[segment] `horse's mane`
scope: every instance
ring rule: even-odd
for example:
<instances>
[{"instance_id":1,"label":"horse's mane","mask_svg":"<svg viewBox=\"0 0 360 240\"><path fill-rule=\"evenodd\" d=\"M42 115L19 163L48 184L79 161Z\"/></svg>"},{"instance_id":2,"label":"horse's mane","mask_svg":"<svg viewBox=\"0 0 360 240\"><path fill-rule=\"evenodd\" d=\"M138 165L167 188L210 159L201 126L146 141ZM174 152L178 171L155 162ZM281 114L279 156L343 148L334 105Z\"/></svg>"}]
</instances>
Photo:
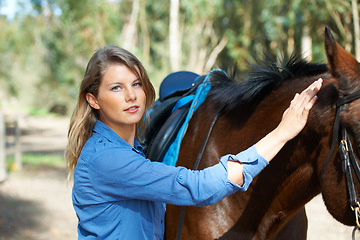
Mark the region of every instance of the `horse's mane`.
<instances>
[{"instance_id":1,"label":"horse's mane","mask_svg":"<svg viewBox=\"0 0 360 240\"><path fill-rule=\"evenodd\" d=\"M303 57L296 55L292 55L286 63L283 58L279 58L279 64L276 63L268 54L264 53L265 58L262 60L258 60L256 64L249 66L251 71L247 73L245 79L241 81L235 80L235 76L228 77L225 73L219 72L215 72L211 78L212 89L209 93L209 100L221 107L222 112L228 111L233 109L240 105L246 104L253 101L259 101L274 89L286 81L296 78L307 77L323 73L328 70L325 64L307 62Z\"/></svg>"}]
</instances>

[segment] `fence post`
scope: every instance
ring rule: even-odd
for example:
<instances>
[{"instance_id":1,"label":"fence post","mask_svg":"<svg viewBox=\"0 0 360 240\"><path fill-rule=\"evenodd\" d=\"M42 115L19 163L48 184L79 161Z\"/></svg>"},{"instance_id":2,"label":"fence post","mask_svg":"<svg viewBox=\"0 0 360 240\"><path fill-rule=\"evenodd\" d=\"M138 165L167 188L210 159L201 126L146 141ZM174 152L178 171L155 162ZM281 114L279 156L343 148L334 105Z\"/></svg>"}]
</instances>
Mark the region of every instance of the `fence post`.
<instances>
[{"instance_id":1,"label":"fence post","mask_svg":"<svg viewBox=\"0 0 360 240\"><path fill-rule=\"evenodd\" d=\"M14 152L14 160L16 164L17 165L19 170L23 169L22 168L21 153L21 138L20 140L21 135L20 122L20 118L18 114L16 115L15 124L16 124L15 129L15 135Z\"/></svg>"},{"instance_id":2,"label":"fence post","mask_svg":"<svg viewBox=\"0 0 360 240\"><path fill-rule=\"evenodd\" d=\"M14 161L18 170L21 170L22 168L22 163L21 154L22 156L21 149L21 141L20 136L21 138L21 132L19 120L19 115L17 114L14 120L15 121L14 124L15 129L14 130Z\"/></svg>"},{"instance_id":3,"label":"fence post","mask_svg":"<svg viewBox=\"0 0 360 240\"><path fill-rule=\"evenodd\" d=\"M5 119L5 124L6 128L5 128L7 140L6 141L6 146L8 151L6 155L12 154L14 158L14 161L10 168L13 170L21 170L22 168L21 151L21 144L20 139L21 133L19 121L19 115L17 114L10 114L12 115L8 115Z\"/></svg>"},{"instance_id":4,"label":"fence post","mask_svg":"<svg viewBox=\"0 0 360 240\"><path fill-rule=\"evenodd\" d=\"M5 123L5 119L4 115L0 112L0 182L4 181L5 180L7 176L6 165L6 134Z\"/></svg>"}]
</instances>

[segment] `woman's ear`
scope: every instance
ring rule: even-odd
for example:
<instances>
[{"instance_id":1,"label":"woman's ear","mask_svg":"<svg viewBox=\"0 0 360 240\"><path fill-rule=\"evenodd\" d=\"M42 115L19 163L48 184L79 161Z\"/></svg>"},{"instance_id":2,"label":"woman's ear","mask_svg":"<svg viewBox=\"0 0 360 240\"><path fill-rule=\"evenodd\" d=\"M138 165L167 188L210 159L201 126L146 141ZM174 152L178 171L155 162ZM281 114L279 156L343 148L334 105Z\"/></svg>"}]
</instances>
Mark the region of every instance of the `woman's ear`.
<instances>
[{"instance_id":1,"label":"woman's ear","mask_svg":"<svg viewBox=\"0 0 360 240\"><path fill-rule=\"evenodd\" d=\"M86 99L90 106L95 109L100 109L100 105L99 107L96 97L92 94L90 93L86 93Z\"/></svg>"}]
</instances>

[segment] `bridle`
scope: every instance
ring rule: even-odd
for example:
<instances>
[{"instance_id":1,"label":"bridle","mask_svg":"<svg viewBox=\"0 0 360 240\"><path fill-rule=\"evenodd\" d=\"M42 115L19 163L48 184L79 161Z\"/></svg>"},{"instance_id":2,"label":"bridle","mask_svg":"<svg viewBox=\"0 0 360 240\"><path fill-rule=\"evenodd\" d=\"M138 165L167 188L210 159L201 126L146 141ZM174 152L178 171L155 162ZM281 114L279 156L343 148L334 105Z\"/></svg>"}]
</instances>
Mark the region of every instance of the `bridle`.
<instances>
[{"instance_id":1,"label":"bridle","mask_svg":"<svg viewBox=\"0 0 360 240\"><path fill-rule=\"evenodd\" d=\"M360 228L360 204L356 195L353 177L351 169L354 171L358 181L360 184L360 169L357 158L354 153L351 142L349 139L347 131L345 127L341 126L340 117L343 106L356 100L360 98L360 91L356 91L356 92L338 99L336 106L336 115L333 130L332 143L330 151L324 164L320 176L320 180L322 179L323 175L328 164L335 150L336 145L338 141L338 137L341 129L342 137L339 146L339 155L341 160L342 166L342 170L345 176L346 180L346 184L349 196L348 201L352 210L355 214L356 225L353 231L352 236L355 240L355 231Z\"/></svg>"}]
</instances>

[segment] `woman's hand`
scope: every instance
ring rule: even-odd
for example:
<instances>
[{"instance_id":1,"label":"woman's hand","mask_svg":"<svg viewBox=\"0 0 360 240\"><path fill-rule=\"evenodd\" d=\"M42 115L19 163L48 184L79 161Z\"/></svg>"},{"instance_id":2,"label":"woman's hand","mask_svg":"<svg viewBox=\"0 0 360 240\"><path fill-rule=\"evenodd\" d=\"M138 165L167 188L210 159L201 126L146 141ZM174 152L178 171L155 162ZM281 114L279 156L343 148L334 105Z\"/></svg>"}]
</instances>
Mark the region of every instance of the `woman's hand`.
<instances>
[{"instance_id":1,"label":"woman's hand","mask_svg":"<svg viewBox=\"0 0 360 240\"><path fill-rule=\"evenodd\" d=\"M288 141L297 136L306 124L308 116L310 110L314 104L317 98L316 94L320 89L322 85L322 79L320 78L313 83L306 89L300 94L296 94L294 98L291 102L289 108L285 110L281 121L277 128L279 132L280 136L284 138L284 141Z\"/></svg>"},{"instance_id":2,"label":"woman's hand","mask_svg":"<svg viewBox=\"0 0 360 240\"><path fill-rule=\"evenodd\" d=\"M322 85L322 79L320 78L299 94L296 94L294 98L291 102L289 108L287 108L283 114L282 119L278 126L276 128L255 144L256 149L260 155L268 161L269 161L279 152L286 142L290 140L300 133L306 124L309 112L316 100L316 95ZM228 170L228 179L241 186L244 182L243 171L243 163L231 160L227 162Z\"/></svg>"},{"instance_id":3,"label":"woman's hand","mask_svg":"<svg viewBox=\"0 0 360 240\"><path fill-rule=\"evenodd\" d=\"M296 94L294 98L291 102L289 108L285 110L281 121L279 125L271 132L262 139L255 145L257 150L259 154L269 161L279 152L285 143L293 138L300 133L306 124L309 112L312 107L317 99L316 94L320 89L322 85L322 79L320 78L313 83L307 88L299 94Z\"/></svg>"}]
</instances>

